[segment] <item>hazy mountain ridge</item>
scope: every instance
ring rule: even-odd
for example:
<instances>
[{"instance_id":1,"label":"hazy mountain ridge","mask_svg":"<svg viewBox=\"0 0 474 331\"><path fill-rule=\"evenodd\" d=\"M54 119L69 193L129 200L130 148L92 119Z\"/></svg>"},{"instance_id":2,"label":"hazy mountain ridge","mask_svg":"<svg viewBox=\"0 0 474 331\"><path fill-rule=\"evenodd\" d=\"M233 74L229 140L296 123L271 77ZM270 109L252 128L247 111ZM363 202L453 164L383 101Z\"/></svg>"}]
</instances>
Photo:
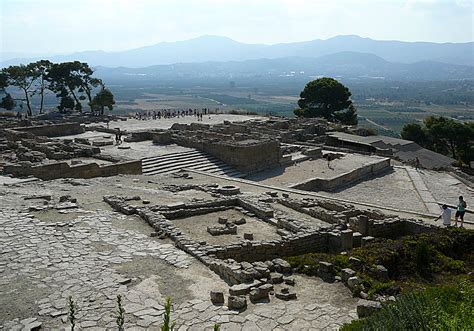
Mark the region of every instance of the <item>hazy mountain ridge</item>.
<instances>
[{"instance_id":1,"label":"hazy mountain ridge","mask_svg":"<svg viewBox=\"0 0 474 331\"><path fill-rule=\"evenodd\" d=\"M442 63L431 61L425 61L409 64L389 62L373 54L350 52L340 52L335 54L325 55L318 58L300 57L286 57L274 59L263 59L240 61L229 61L223 62L211 61L199 63L178 63L170 65L158 65L141 68L133 68L121 67L117 68L97 67L97 74L105 79L150 80L188 80L198 78L223 78L231 80L241 77L252 77L260 79L272 79L276 77L299 77L306 78L316 76L338 76L346 78L369 78L395 80L440 80L463 79L474 79L474 67L468 66Z\"/></svg>"},{"instance_id":2,"label":"hazy mountain ridge","mask_svg":"<svg viewBox=\"0 0 474 331\"><path fill-rule=\"evenodd\" d=\"M267 58L271 59L292 57L297 56L302 57L315 58L336 53L346 52L370 53L391 62L412 63L423 61L432 61L463 65L474 65L474 42L466 43L441 43L419 42L382 41L351 35L339 36L324 40L318 39L310 41L269 45L240 43L229 38L216 36L204 36L184 41L170 42L164 42L153 45L119 52L87 51L64 55L46 57L55 62L78 60L87 62L94 66L118 67L123 66L136 68L162 64L185 63L193 63L213 61L225 62L230 61L242 61ZM40 59L36 58L11 59L2 62L0 66L30 62Z\"/></svg>"}]
</instances>

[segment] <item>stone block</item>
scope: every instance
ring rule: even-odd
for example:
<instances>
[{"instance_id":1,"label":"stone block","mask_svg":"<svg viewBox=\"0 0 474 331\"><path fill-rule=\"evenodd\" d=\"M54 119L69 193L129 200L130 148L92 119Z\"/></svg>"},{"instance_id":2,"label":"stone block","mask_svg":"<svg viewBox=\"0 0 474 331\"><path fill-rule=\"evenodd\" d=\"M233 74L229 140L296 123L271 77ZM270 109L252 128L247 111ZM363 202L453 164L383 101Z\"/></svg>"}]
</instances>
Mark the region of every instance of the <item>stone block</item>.
<instances>
[{"instance_id":1,"label":"stone block","mask_svg":"<svg viewBox=\"0 0 474 331\"><path fill-rule=\"evenodd\" d=\"M286 301L298 299L297 298L296 292L292 291L287 287L285 287L281 289L281 291L276 293L275 296L279 299Z\"/></svg>"},{"instance_id":2,"label":"stone block","mask_svg":"<svg viewBox=\"0 0 474 331\"><path fill-rule=\"evenodd\" d=\"M293 277L285 276L284 275L283 280L286 285L294 286L296 282L295 283L295 278Z\"/></svg>"},{"instance_id":3,"label":"stone block","mask_svg":"<svg viewBox=\"0 0 474 331\"><path fill-rule=\"evenodd\" d=\"M319 267L317 273L317 274L323 281L328 282L334 282L335 278L335 274L333 265L331 263L325 262L319 262Z\"/></svg>"},{"instance_id":4,"label":"stone block","mask_svg":"<svg viewBox=\"0 0 474 331\"><path fill-rule=\"evenodd\" d=\"M287 273L291 273L292 271L291 265L286 261L282 259L278 258L273 260L272 261L277 272L286 274Z\"/></svg>"},{"instance_id":5,"label":"stone block","mask_svg":"<svg viewBox=\"0 0 474 331\"><path fill-rule=\"evenodd\" d=\"M253 240L254 238L253 233L244 233L244 239L247 240Z\"/></svg>"},{"instance_id":6,"label":"stone block","mask_svg":"<svg viewBox=\"0 0 474 331\"><path fill-rule=\"evenodd\" d=\"M234 296L232 295L228 297L228 308L232 310L237 310L241 311L246 309L247 307L247 300L245 296Z\"/></svg>"},{"instance_id":7,"label":"stone block","mask_svg":"<svg viewBox=\"0 0 474 331\"><path fill-rule=\"evenodd\" d=\"M362 234L359 232L354 232L353 235L353 247L361 247L362 243Z\"/></svg>"},{"instance_id":8,"label":"stone block","mask_svg":"<svg viewBox=\"0 0 474 331\"><path fill-rule=\"evenodd\" d=\"M218 217L218 223L221 224L226 224L228 221L227 217L223 217L222 216Z\"/></svg>"},{"instance_id":9,"label":"stone block","mask_svg":"<svg viewBox=\"0 0 474 331\"><path fill-rule=\"evenodd\" d=\"M211 291L210 294L211 302L214 304L223 304L224 302L224 293L221 291Z\"/></svg>"},{"instance_id":10,"label":"stone block","mask_svg":"<svg viewBox=\"0 0 474 331\"><path fill-rule=\"evenodd\" d=\"M375 238L371 236L365 236L367 237L362 237L362 244L361 246L363 247L371 243Z\"/></svg>"},{"instance_id":11,"label":"stone block","mask_svg":"<svg viewBox=\"0 0 474 331\"><path fill-rule=\"evenodd\" d=\"M270 273L270 283L273 284L279 284L283 282L283 275L279 273L275 272L271 272L273 273Z\"/></svg>"},{"instance_id":12,"label":"stone block","mask_svg":"<svg viewBox=\"0 0 474 331\"><path fill-rule=\"evenodd\" d=\"M246 219L245 218L241 218L237 220L234 220L233 223L237 225L241 225L246 223Z\"/></svg>"},{"instance_id":13,"label":"stone block","mask_svg":"<svg viewBox=\"0 0 474 331\"><path fill-rule=\"evenodd\" d=\"M347 281L347 285L348 287L351 291L353 290L361 283L360 279L356 276L352 276L354 277L350 277Z\"/></svg>"},{"instance_id":14,"label":"stone block","mask_svg":"<svg viewBox=\"0 0 474 331\"><path fill-rule=\"evenodd\" d=\"M255 302L265 300L269 300L269 295L270 289L266 287L258 287L260 288L256 288L250 291L249 296L249 298L251 302Z\"/></svg>"},{"instance_id":15,"label":"stone block","mask_svg":"<svg viewBox=\"0 0 474 331\"><path fill-rule=\"evenodd\" d=\"M376 265L374 272L374 277L379 280L384 281L388 280L389 276L388 274L388 270L382 265Z\"/></svg>"},{"instance_id":16,"label":"stone block","mask_svg":"<svg viewBox=\"0 0 474 331\"><path fill-rule=\"evenodd\" d=\"M341 278L342 282L347 283L348 279L351 277L355 276L355 271L349 268L345 268L341 270Z\"/></svg>"},{"instance_id":17,"label":"stone block","mask_svg":"<svg viewBox=\"0 0 474 331\"><path fill-rule=\"evenodd\" d=\"M353 231L348 229L346 230L342 230L341 233L341 248L343 251L347 250L351 250L353 247Z\"/></svg>"},{"instance_id":18,"label":"stone block","mask_svg":"<svg viewBox=\"0 0 474 331\"><path fill-rule=\"evenodd\" d=\"M362 318L367 317L378 311L382 308L382 306L380 302L367 300L363 299L360 299L357 304L357 313L359 318Z\"/></svg>"},{"instance_id":19,"label":"stone block","mask_svg":"<svg viewBox=\"0 0 474 331\"><path fill-rule=\"evenodd\" d=\"M363 266L363 264L361 260L357 258L353 257L349 257L349 262L351 265L353 269L357 270L361 270Z\"/></svg>"},{"instance_id":20,"label":"stone block","mask_svg":"<svg viewBox=\"0 0 474 331\"><path fill-rule=\"evenodd\" d=\"M369 234L370 228L370 224L368 216L364 215L359 215L358 220L359 220L359 224L358 229L360 233L364 236L366 236Z\"/></svg>"}]
</instances>

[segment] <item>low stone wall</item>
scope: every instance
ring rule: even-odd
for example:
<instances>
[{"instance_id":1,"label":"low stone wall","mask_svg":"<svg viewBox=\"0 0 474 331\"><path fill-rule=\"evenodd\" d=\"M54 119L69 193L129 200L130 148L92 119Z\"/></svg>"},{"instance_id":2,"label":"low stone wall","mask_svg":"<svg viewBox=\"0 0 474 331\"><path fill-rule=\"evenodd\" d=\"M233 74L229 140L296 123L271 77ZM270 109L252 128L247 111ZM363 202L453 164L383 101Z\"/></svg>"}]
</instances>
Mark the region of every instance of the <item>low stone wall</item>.
<instances>
[{"instance_id":1,"label":"low stone wall","mask_svg":"<svg viewBox=\"0 0 474 331\"><path fill-rule=\"evenodd\" d=\"M382 160L370 163L358 168L335 177L329 178L318 178L318 177L290 186L290 188L309 191L333 191L348 184L356 182L371 176L385 172L392 169L389 158L384 158Z\"/></svg>"},{"instance_id":2,"label":"low stone wall","mask_svg":"<svg viewBox=\"0 0 474 331\"><path fill-rule=\"evenodd\" d=\"M52 124L35 126L17 127L12 129L16 131L28 132L38 136L55 137L71 135L79 134L85 132L85 128L79 123L61 123L57 124Z\"/></svg>"},{"instance_id":3,"label":"low stone wall","mask_svg":"<svg viewBox=\"0 0 474 331\"><path fill-rule=\"evenodd\" d=\"M329 232L324 231L305 234L293 235L289 238L277 240L257 242L253 241L248 241L241 244L229 245L218 247L214 246L207 254L214 255L220 259L233 259L239 262L244 261L250 262L270 260L278 257L293 256L314 252L328 252L329 246ZM334 247L335 251L340 247Z\"/></svg>"},{"instance_id":4,"label":"low stone wall","mask_svg":"<svg viewBox=\"0 0 474 331\"><path fill-rule=\"evenodd\" d=\"M142 174L142 165L140 160L136 161L125 162L101 166L95 163L84 164L72 166L64 162L35 166L7 165L4 168L4 174L11 174L17 177L26 176L33 176L44 180L48 180L60 178L88 178L114 176L120 174Z\"/></svg>"},{"instance_id":5,"label":"low stone wall","mask_svg":"<svg viewBox=\"0 0 474 331\"><path fill-rule=\"evenodd\" d=\"M177 247L193 256L216 273L230 285L241 284L245 287L255 281L273 282L272 271L283 272L277 268L279 257L292 256L315 252L337 253L367 244L376 237L397 236L429 231L431 227L420 221L402 219L389 215L380 215L374 211L359 210L350 205L337 203L322 199L285 199L287 206L310 214L314 208L325 209L327 214L337 213L340 221L345 224L348 219L349 226L334 225L316 230L292 224L293 231L282 233L281 228L286 226L279 221L275 225L281 235L281 239L260 241L246 240L218 245L209 245L204 241L197 241L181 231L169 218L180 217L197 213L212 212L219 208L243 208L263 218L262 221L267 221L270 216L269 207L264 201L273 195L265 194L253 196L229 198L222 196L210 201L183 203L153 206L132 206L126 201L141 199L137 197L104 196L104 200L114 209L125 214L136 214L149 223L156 231L155 235L170 238ZM206 191L215 192L215 187L200 187ZM232 291L240 289L240 287L232 287ZM284 199L276 199L281 203ZM267 262L273 259L273 264ZM379 219L371 218L372 215Z\"/></svg>"}]
</instances>

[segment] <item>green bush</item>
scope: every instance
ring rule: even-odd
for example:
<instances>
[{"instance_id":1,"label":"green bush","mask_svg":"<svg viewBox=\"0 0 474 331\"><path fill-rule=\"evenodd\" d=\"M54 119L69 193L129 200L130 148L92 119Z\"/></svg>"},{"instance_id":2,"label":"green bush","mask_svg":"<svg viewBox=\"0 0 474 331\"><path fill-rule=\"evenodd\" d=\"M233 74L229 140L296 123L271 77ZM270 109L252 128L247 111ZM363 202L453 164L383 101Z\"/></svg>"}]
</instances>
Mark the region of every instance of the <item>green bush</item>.
<instances>
[{"instance_id":1,"label":"green bush","mask_svg":"<svg viewBox=\"0 0 474 331\"><path fill-rule=\"evenodd\" d=\"M456 286L433 287L421 292L416 291L402 296L395 303L385 306L378 312L366 318L354 321L345 325L340 329L344 331L367 330L474 330L474 292L472 286L469 282L463 282Z\"/></svg>"},{"instance_id":2,"label":"green bush","mask_svg":"<svg viewBox=\"0 0 474 331\"><path fill-rule=\"evenodd\" d=\"M431 268L430 266L431 262L431 256L433 253L429 245L426 241L420 241L416 247L415 254L415 258L416 266L417 270L421 276L426 277L430 274Z\"/></svg>"}]
</instances>

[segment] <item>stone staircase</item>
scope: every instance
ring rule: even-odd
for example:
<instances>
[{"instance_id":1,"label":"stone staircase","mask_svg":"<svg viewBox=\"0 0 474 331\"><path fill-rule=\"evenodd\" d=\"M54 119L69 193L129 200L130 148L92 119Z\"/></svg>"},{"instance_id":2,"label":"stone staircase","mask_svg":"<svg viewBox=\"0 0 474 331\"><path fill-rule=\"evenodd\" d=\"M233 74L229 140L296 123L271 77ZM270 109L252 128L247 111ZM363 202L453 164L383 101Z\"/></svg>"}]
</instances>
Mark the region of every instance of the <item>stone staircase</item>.
<instances>
[{"instance_id":1,"label":"stone staircase","mask_svg":"<svg viewBox=\"0 0 474 331\"><path fill-rule=\"evenodd\" d=\"M144 175L151 175L172 173L177 172L184 168L188 168L220 175L225 175L231 177L242 178L246 176L246 174L239 171L215 157L199 150L189 150L191 151L172 153L166 154L154 157L149 157L142 159L142 171Z\"/></svg>"}]
</instances>

